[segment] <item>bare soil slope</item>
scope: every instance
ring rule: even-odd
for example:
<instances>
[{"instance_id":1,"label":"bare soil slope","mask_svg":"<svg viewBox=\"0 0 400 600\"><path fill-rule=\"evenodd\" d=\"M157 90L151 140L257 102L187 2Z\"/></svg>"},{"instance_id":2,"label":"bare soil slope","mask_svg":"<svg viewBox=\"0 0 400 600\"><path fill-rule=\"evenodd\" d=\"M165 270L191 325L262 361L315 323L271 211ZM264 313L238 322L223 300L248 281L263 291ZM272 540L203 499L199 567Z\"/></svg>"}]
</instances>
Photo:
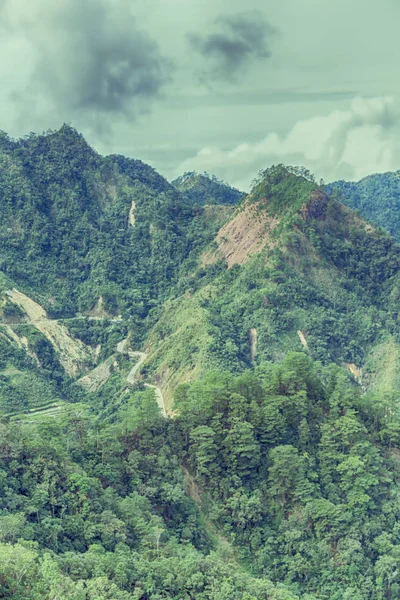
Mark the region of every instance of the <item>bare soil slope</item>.
<instances>
[{"instance_id":1,"label":"bare soil slope","mask_svg":"<svg viewBox=\"0 0 400 600\"><path fill-rule=\"evenodd\" d=\"M11 301L19 306L27 315L31 324L41 332L50 342L58 354L60 362L66 371L71 377L75 378L92 363L95 358L95 350L87 346L81 341L71 336L66 327L54 320L48 319L45 310L40 305L24 294L15 289L5 292Z\"/></svg>"},{"instance_id":2,"label":"bare soil slope","mask_svg":"<svg viewBox=\"0 0 400 600\"><path fill-rule=\"evenodd\" d=\"M216 240L218 248L215 252L209 251L203 254L202 261L203 265L215 263L220 258L225 258L229 269L235 264L243 264L247 262L251 256L262 251L267 245L272 248L274 244L269 235L277 226L279 223L278 219L269 215L264 211L259 209L260 202L250 204L246 203L235 215L228 223L223 226L217 235Z\"/></svg>"}]
</instances>

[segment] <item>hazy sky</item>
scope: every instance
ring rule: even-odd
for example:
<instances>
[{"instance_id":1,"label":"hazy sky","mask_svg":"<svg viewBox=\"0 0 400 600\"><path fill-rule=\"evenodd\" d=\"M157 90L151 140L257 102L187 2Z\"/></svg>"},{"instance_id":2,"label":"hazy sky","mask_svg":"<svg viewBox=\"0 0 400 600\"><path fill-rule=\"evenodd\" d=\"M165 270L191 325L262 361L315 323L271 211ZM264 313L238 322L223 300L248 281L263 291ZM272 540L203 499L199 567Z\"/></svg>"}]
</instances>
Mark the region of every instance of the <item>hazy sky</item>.
<instances>
[{"instance_id":1,"label":"hazy sky","mask_svg":"<svg viewBox=\"0 0 400 600\"><path fill-rule=\"evenodd\" d=\"M208 171L245 190L259 169L278 162L305 165L327 181L339 178L357 179L369 173L400 169L400 81L399 77L400 41L398 30L400 7L398 0L232 0L55 0L0 0L0 128L13 136L59 128L63 122L72 123L100 153L121 153L149 162L169 179L187 170Z\"/></svg>"}]
</instances>

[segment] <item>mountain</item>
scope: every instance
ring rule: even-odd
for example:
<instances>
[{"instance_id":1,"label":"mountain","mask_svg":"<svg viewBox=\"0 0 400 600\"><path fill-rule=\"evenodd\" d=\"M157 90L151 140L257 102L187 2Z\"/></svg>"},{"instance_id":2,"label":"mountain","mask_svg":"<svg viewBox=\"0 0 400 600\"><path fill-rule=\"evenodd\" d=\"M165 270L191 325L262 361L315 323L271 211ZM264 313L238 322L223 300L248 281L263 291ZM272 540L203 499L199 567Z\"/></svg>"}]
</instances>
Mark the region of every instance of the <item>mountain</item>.
<instances>
[{"instance_id":1,"label":"mountain","mask_svg":"<svg viewBox=\"0 0 400 600\"><path fill-rule=\"evenodd\" d=\"M399 279L400 247L393 238L336 199L304 169L277 165L261 172L250 193L236 204L195 201L139 160L96 154L74 128L64 126L58 131L14 141L4 134L0 140L0 597L30 600L62 598L93 600L225 599L258 600L392 599L400 596L399 551L400 395Z\"/></svg>"},{"instance_id":2,"label":"mountain","mask_svg":"<svg viewBox=\"0 0 400 600\"><path fill-rule=\"evenodd\" d=\"M173 186L188 197L192 203L202 206L205 205L237 205L244 196L243 193L220 180L213 175L207 173L199 174L195 172L188 172L171 182Z\"/></svg>"},{"instance_id":3,"label":"mountain","mask_svg":"<svg viewBox=\"0 0 400 600\"><path fill-rule=\"evenodd\" d=\"M81 135L71 127L64 125L59 131L14 141L3 135L0 139L0 242L2 250L0 268L17 285L34 295L52 316L72 316L78 311L92 311L100 298L105 310L116 316L128 308L130 316L135 313L141 320L159 298L166 295L177 279L177 274L183 260L187 258L200 242L188 230L197 215L179 192L151 168L140 161L114 155L103 158L90 148Z\"/></svg>"},{"instance_id":4,"label":"mountain","mask_svg":"<svg viewBox=\"0 0 400 600\"><path fill-rule=\"evenodd\" d=\"M211 368L240 372L268 360L281 361L287 351L305 351L316 361L333 362L345 366L365 388L400 388L396 365L399 355L398 312L400 248L393 239L326 194L305 171L298 172L279 166L266 171L257 185L218 233L213 243L204 251L187 287L186 294L169 301L148 338L155 374L171 398L177 382L194 379ZM180 331L180 337L173 335L176 330ZM379 369L375 360L379 354Z\"/></svg>"},{"instance_id":5,"label":"mountain","mask_svg":"<svg viewBox=\"0 0 400 600\"><path fill-rule=\"evenodd\" d=\"M81 398L83 391L71 388L71 383L113 353L115 344L127 335L129 325L132 344L140 345L146 333L145 319L170 295L203 247L213 236L226 209L190 207L185 198L153 169L140 161L119 156L100 157L74 128L64 125L59 131L13 140L3 133L0 137L0 340L3 347L4 370L0 387L0 404L5 413L50 404L55 399Z\"/></svg>"},{"instance_id":6,"label":"mountain","mask_svg":"<svg viewBox=\"0 0 400 600\"><path fill-rule=\"evenodd\" d=\"M348 182L341 180L325 186L328 193L335 193L340 201L344 203L353 209L358 210L364 218L371 221L384 228L395 238L400 242L400 171L371 175L358 182Z\"/></svg>"}]
</instances>

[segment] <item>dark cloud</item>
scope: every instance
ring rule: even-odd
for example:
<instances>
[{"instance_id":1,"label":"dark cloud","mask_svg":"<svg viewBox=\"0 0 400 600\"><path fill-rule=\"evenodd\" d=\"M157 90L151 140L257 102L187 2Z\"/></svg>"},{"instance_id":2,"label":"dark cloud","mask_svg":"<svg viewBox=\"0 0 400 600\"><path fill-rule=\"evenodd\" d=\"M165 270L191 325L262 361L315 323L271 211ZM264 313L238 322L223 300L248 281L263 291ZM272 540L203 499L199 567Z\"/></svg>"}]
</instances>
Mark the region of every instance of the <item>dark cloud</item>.
<instances>
[{"instance_id":1,"label":"dark cloud","mask_svg":"<svg viewBox=\"0 0 400 600\"><path fill-rule=\"evenodd\" d=\"M188 39L193 48L209 61L209 74L216 78L221 78L226 80L235 81L238 75L255 59L266 59L271 55L270 46L270 41L277 33L276 29L268 23L262 13L255 11L253 12L245 12L234 15L224 15L219 17L214 21L215 31L205 35L189 34Z\"/></svg>"},{"instance_id":2,"label":"dark cloud","mask_svg":"<svg viewBox=\"0 0 400 600\"><path fill-rule=\"evenodd\" d=\"M117 0L31 0L37 10L14 20L14 32L20 28L33 47L34 57L34 71L30 82L21 99L25 105L27 96L32 95L33 99L45 106L51 104L63 120L73 119L80 115L92 122L102 123L106 115L125 115L131 118L139 113L148 111L153 100L159 96L163 86L169 80L172 64L163 57L157 44L147 33L141 30L131 10L133 2Z\"/></svg>"}]
</instances>

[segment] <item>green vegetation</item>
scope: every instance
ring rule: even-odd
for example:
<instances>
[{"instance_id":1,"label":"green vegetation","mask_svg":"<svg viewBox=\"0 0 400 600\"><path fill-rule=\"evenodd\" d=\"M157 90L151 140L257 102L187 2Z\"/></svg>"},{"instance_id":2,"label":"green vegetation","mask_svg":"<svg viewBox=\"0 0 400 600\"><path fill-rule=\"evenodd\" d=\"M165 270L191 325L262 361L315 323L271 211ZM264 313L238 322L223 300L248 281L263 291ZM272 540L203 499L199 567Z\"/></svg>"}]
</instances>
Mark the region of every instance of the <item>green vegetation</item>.
<instances>
[{"instance_id":1,"label":"green vegetation","mask_svg":"<svg viewBox=\"0 0 400 600\"><path fill-rule=\"evenodd\" d=\"M226 373L211 373L194 384L180 387L176 393L176 419L162 419L151 390L134 392L108 419L78 408L55 417L1 425L0 482L0 595L27 600L60 597L93 599L224 598L287 600L345 598L397 598L400 588L396 565L400 540L397 526L400 428L397 397L363 396L344 371L333 365L323 367L301 353L291 353L280 365L265 363L236 377Z\"/></svg>"},{"instance_id":2,"label":"green vegetation","mask_svg":"<svg viewBox=\"0 0 400 600\"><path fill-rule=\"evenodd\" d=\"M328 193L335 193L340 201L352 208L358 210L362 217L384 228L395 238L400 241L400 172L387 172L389 173L371 175L358 182L347 182L342 180L333 183L326 186Z\"/></svg>"},{"instance_id":3,"label":"green vegetation","mask_svg":"<svg viewBox=\"0 0 400 600\"><path fill-rule=\"evenodd\" d=\"M309 201L311 194L317 190L317 184L312 174L307 170L303 168L293 167L288 167L281 164L260 171L253 183L253 187L250 196L250 202L255 203L260 203L259 210L265 210L272 216L280 218L280 225L277 231L278 234L283 230L285 225L291 225L293 217L297 214L301 207Z\"/></svg>"},{"instance_id":4,"label":"green vegetation","mask_svg":"<svg viewBox=\"0 0 400 600\"><path fill-rule=\"evenodd\" d=\"M400 245L327 194L305 169L277 165L260 173L249 196L235 209L240 193L207 176L187 174L173 187L146 164L119 156L101 157L69 126L57 131L16 141L0 134L0 512L0 598L56 600L393 600L400 596L399 556L400 400L399 274ZM83 349L84 364L68 376L62 365L75 343ZM15 287L37 301L27 313L12 302L22 295L5 293ZM230 246L250 243L255 255L239 251L237 264L224 263ZM95 367L101 384L87 389L77 379ZM245 231L216 233L233 217ZM160 414L160 387L171 418ZM266 229L252 228L252 218L266 220ZM263 246L251 237L255 233L269 237Z\"/></svg>"},{"instance_id":5,"label":"green vegetation","mask_svg":"<svg viewBox=\"0 0 400 600\"><path fill-rule=\"evenodd\" d=\"M245 197L243 193L220 180L215 176L207 173L199 174L195 172L187 172L172 182L172 185L181 192L189 199L191 203L202 206L205 205L236 205Z\"/></svg>"},{"instance_id":6,"label":"green vegetation","mask_svg":"<svg viewBox=\"0 0 400 600\"><path fill-rule=\"evenodd\" d=\"M177 280L183 261L196 253L199 245L210 240L214 232L194 227L197 218L201 220L201 211L191 208L177 190L151 168L140 161L117 156L101 157L88 146L83 137L65 124L59 131L14 141L3 135L0 141L0 242L2 249L0 268L16 285L39 301L52 317L65 317L93 309L100 297L106 311L112 315L125 313L139 324L151 308L167 296L171 287Z\"/></svg>"},{"instance_id":7,"label":"green vegetation","mask_svg":"<svg viewBox=\"0 0 400 600\"><path fill-rule=\"evenodd\" d=\"M202 490L202 506L207 518L219 524L225 536L235 544L241 563L247 565L252 573L283 582L295 593L306 598L396 598L400 591L400 581L397 576L397 527L399 458L396 447L400 430L398 396L374 397L362 396L346 374L337 367L322 368L300 353L292 353L279 365L264 363L255 370L234 378L220 373L209 374L204 380L181 388L175 401L180 414L176 421L183 429L186 441L184 458Z\"/></svg>"},{"instance_id":8,"label":"green vegetation","mask_svg":"<svg viewBox=\"0 0 400 600\"><path fill-rule=\"evenodd\" d=\"M386 379L386 371L377 369L372 375L370 356L375 347L385 348L389 341L399 344L399 281L400 247L387 235L370 227L344 206L328 197L310 178L294 174L292 168L285 174L282 165L267 171L249 196L249 202L256 202L266 194L266 200L261 200L259 210L273 211L280 218L280 228L271 233L273 244L243 264L226 269L222 262L198 268L191 279L186 279L186 294L165 306L149 339L153 348L154 366L160 377L169 378L171 371L176 375L183 369L187 375L195 364L195 376L214 368L238 372L266 360L280 361L286 352L303 349L299 331L305 337L309 356L324 363L353 364L362 372L362 383L367 387L373 378L376 386ZM257 331L256 356L251 355L250 330ZM396 358L392 370L398 370ZM187 381L183 372L180 381ZM195 322L202 324L196 329Z\"/></svg>"},{"instance_id":9,"label":"green vegetation","mask_svg":"<svg viewBox=\"0 0 400 600\"><path fill-rule=\"evenodd\" d=\"M10 413L19 412L45 404L53 402L64 395L57 379L59 372L57 366L53 372L45 367L40 368L33 358L29 356L23 348L19 348L8 340L6 336L1 334L0 328L0 413Z\"/></svg>"},{"instance_id":10,"label":"green vegetation","mask_svg":"<svg viewBox=\"0 0 400 600\"><path fill-rule=\"evenodd\" d=\"M120 413L117 423L106 425L103 420L91 419L80 411L67 413L55 420L45 419L35 423L2 425L0 464L1 481L0 548L0 596L18 599L56 598L96 599L195 598L214 599L236 597L290 599L296 596L226 560L212 544L194 501L186 494L182 467L182 435L178 425L161 417L151 392L135 392L126 410Z\"/></svg>"}]
</instances>

